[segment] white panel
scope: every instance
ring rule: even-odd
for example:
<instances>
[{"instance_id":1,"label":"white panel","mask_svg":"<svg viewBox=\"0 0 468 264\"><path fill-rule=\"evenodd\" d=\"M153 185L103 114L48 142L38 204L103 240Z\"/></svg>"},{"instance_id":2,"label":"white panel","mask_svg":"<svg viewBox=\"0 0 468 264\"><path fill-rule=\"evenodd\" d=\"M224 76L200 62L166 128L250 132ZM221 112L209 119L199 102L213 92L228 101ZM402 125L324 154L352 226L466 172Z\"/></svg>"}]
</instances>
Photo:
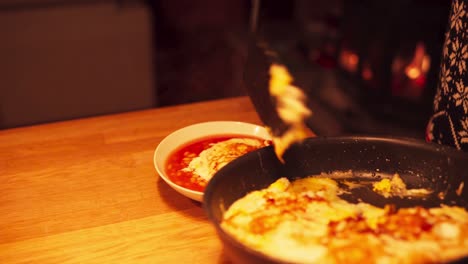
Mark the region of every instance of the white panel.
<instances>
[{"instance_id":1,"label":"white panel","mask_svg":"<svg viewBox=\"0 0 468 264\"><path fill-rule=\"evenodd\" d=\"M8 127L110 113L153 107L156 103L152 54L153 46L150 13L144 5L119 9L113 2L106 4L64 6L60 7L7 12L0 12L0 127Z\"/></svg>"}]
</instances>

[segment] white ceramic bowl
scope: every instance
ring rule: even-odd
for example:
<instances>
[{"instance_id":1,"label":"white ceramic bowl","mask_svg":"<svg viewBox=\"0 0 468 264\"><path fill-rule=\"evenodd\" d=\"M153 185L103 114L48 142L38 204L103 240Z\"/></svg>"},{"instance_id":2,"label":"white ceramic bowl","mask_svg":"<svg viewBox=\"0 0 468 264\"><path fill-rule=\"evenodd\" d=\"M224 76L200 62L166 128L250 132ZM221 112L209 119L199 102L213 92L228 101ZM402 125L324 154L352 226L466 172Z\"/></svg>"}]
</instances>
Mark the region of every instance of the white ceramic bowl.
<instances>
[{"instance_id":1,"label":"white ceramic bowl","mask_svg":"<svg viewBox=\"0 0 468 264\"><path fill-rule=\"evenodd\" d=\"M192 125L179 129L170 134L161 141L155 150L153 159L154 165L161 178L170 186L178 192L183 195L194 200L202 202L203 196L203 192L191 190L187 188L178 185L171 181L166 174L165 167L166 162L170 154L177 149L188 142L192 142L196 139L219 135L238 135L251 136L268 140L272 139L264 127L257 125L243 122L229 121L212 121L210 122L205 122Z\"/></svg>"}]
</instances>

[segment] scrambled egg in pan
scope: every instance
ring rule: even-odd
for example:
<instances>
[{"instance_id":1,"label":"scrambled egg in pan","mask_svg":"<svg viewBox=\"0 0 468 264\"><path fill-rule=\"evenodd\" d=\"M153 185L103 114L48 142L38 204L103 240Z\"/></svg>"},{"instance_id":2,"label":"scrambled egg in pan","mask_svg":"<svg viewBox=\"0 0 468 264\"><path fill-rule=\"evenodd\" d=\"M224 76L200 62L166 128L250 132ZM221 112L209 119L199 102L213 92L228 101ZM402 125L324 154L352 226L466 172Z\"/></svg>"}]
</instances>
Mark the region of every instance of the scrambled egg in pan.
<instances>
[{"instance_id":1,"label":"scrambled egg in pan","mask_svg":"<svg viewBox=\"0 0 468 264\"><path fill-rule=\"evenodd\" d=\"M373 184L373 190L377 193L387 198L395 196L404 197L411 196L415 197L416 196L424 196L428 195L432 193L432 191L427 189L422 188L414 189L408 189L406 185L403 181L398 174L394 174L392 178L390 179L385 178L380 181Z\"/></svg>"},{"instance_id":2,"label":"scrambled egg in pan","mask_svg":"<svg viewBox=\"0 0 468 264\"><path fill-rule=\"evenodd\" d=\"M333 179L321 177L311 177L290 182L285 178L279 179L267 188L252 192L235 202L225 213L221 226L228 233L247 246L279 260L296 263L438 263L448 261L468 255L468 213L464 208L453 206L444 206L433 208L416 207L397 209L393 206L381 208L365 203L349 203L338 196L340 191L337 182Z\"/></svg>"}]
</instances>

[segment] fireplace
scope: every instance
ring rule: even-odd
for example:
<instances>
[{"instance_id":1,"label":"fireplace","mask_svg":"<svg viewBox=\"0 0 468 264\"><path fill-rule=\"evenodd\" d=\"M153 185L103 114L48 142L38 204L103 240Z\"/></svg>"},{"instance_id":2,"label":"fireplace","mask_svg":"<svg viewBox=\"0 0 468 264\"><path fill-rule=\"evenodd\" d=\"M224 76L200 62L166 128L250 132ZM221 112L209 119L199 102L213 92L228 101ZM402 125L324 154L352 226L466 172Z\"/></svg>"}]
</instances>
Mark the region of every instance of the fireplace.
<instances>
[{"instance_id":1,"label":"fireplace","mask_svg":"<svg viewBox=\"0 0 468 264\"><path fill-rule=\"evenodd\" d=\"M397 0L393 1L349 1L343 1L343 11L340 20L339 36L336 41L336 49L337 69L343 77L349 79L354 85L356 100L370 113L377 119L386 120L392 120L404 126L420 129L424 127L432 110L432 100L436 90L440 60L445 31L447 24L450 1Z\"/></svg>"},{"instance_id":2,"label":"fireplace","mask_svg":"<svg viewBox=\"0 0 468 264\"><path fill-rule=\"evenodd\" d=\"M283 57L288 58L291 68L300 81L299 85L307 91L317 118L313 127L327 135L346 134L383 134L424 137L425 127L432 111L432 101L436 90L440 60L450 5L450 0L399 0L391 1L369 0L322 0L318 1L296 0L287 4L282 1L261 1L260 30ZM332 124L329 128L321 127L325 123ZM269 9L280 9L282 12L273 12Z\"/></svg>"}]
</instances>

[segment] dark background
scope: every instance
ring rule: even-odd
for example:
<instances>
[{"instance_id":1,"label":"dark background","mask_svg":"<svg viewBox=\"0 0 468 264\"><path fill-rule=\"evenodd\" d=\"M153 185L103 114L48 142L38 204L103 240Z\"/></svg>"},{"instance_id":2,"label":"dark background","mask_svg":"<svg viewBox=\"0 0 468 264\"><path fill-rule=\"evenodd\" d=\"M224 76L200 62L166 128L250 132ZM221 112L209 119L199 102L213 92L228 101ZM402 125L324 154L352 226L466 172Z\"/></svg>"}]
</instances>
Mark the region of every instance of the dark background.
<instances>
[{"instance_id":1,"label":"dark background","mask_svg":"<svg viewBox=\"0 0 468 264\"><path fill-rule=\"evenodd\" d=\"M112 113L245 95L242 79L245 50L245 36L252 22L251 14L254 1L181 0L127 1L95 1L1 0L0 5L0 96L0 129ZM447 25L450 1L434 0L359 1L345 0L309 1L303 0L287 1L269 0L260 2L257 33L265 37L275 49L291 63L291 68L300 86L307 92L314 115L311 125L318 134L325 135L368 133L424 137L424 129L432 108L432 99L437 85L438 69L445 29Z\"/></svg>"}]
</instances>

